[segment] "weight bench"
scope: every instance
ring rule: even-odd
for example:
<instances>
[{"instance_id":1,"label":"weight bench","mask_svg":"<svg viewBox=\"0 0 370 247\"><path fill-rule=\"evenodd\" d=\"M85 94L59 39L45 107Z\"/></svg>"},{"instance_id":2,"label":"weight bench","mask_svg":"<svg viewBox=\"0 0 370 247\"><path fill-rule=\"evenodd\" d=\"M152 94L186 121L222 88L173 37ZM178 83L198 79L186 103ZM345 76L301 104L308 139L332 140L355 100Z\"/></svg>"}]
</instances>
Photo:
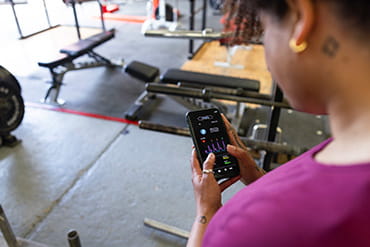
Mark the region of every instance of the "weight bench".
<instances>
[{"instance_id":1,"label":"weight bench","mask_svg":"<svg viewBox=\"0 0 370 247\"><path fill-rule=\"evenodd\" d=\"M70 71L103 66L114 67L118 66L121 67L121 65L115 64L108 59L94 52L93 49L115 37L115 29L110 29L112 30L102 32L84 39L80 40L61 49L60 49L58 57L50 61L39 62L38 65L49 69L52 79L51 84L43 100L44 103L49 103L59 105L64 104L64 101L58 98L63 81L64 74ZM86 55L92 59L92 61L75 63L74 60L84 55Z\"/></svg>"},{"instance_id":2,"label":"weight bench","mask_svg":"<svg viewBox=\"0 0 370 247\"><path fill-rule=\"evenodd\" d=\"M230 88L258 92L261 84L257 80L245 79L234 77L218 75L196 72L177 69L168 69L161 77L161 82L171 84L185 83L189 86L197 87L197 86L201 85L201 87L208 86L215 87Z\"/></svg>"},{"instance_id":3,"label":"weight bench","mask_svg":"<svg viewBox=\"0 0 370 247\"><path fill-rule=\"evenodd\" d=\"M151 72L156 71L156 78L160 72L157 68L134 61L126 66L126 72L131 75L147 83L146 88L147 90L143 92L125 114L125 118L132 120L137 120L140 113L146 104L150 102L159 93L177 96L183 96L189 98L199 98L196 92L200 90L201 92L210 88L222 92L233 93L241 96L250 95L248 94L258 95L260 85L259 81L219 75L180 70L181 69L168 69L165 73L155 80L153 80L153 77L148 80ZM200 107L194 108L194 104L189 102L188 100L183 100L177 97L176 100L187 107L196 109ZM205 101L210 102L212 98L208 97ZM170 84L175 84L178 86L168 85Z\"/></svg>"}]
</instances>

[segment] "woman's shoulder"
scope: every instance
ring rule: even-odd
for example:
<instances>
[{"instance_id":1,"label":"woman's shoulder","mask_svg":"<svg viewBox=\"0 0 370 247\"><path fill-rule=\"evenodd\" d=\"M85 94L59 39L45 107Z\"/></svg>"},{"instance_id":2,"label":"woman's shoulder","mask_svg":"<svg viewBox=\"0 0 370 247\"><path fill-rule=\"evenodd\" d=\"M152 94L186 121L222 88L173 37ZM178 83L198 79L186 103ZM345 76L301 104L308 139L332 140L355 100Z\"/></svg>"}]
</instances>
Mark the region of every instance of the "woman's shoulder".
<instances>
[{"instance_id":1,"label":"woman's shoulder","mask_svg":"<svg viewBox=\"0 0 370 247\"><path fill-rule=\"evenodd\" d=\"M333 228L340 227L344 229L370 227L370 217L364 219L364 215L370 207L370 196L368 192L370 185L370 169L368 175L363 175L359 177L357 172L352 173L344 172L330 172L317 166L311 169L312 155L325 146L329 142L325 142L315 147L297 159L270 172L255 182L241 190L220 209L210 223L209 229L210 235L219 236L211 240L206 237L206 241L212 241L212 246L223 246L216 244L231 240L230 245L222 245L224 246L242 245L247 243L251 246L272 246L277 242L281 242L280 246L300 246L302 239L311 235L311 239L305 240L313 246L325 246L318 245L321 232L330 232ZM362 222L356 222L353 226L344 222L352 222L362 218ZM337 226L338 222L344 225ZM336 241L332 235L332 241ZM271 238L266 238L270 234Z\"/></svg>"}]
</instances>

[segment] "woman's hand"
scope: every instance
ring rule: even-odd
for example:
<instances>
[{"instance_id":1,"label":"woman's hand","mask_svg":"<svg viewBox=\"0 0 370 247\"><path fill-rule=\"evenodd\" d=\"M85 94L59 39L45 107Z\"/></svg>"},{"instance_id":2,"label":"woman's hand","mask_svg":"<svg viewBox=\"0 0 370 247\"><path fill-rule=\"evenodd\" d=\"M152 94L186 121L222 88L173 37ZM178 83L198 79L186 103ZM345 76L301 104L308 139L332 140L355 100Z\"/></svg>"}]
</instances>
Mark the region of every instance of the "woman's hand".
<instances>
[{"instance_id":1,"label":"woman's hand","mask_svg":"<svg viewBox=\"0 0 370 247\"><path fill-rule=\"evenodd\" d=\"M227 145L227 152L234 156L238 161L239 166L240 170L240 180L246 185L250 184L262 176L266 173L263 169L259 168L246 147L237 134L236 130L232 126L226 117L222 113L222 117L224 121L230 141L232 145Z\"/></svg>"},{"instance_id":2,"label":"woman's hand","mask_svg":"<svg viewBox=\"0 0 370 247\"><path fill-rule=\"evenodd\" d=\"M203 164L203 172L201 169L200 163L197 157L196 151L193 149L191 161L192 175L192 179L194 190L196 205L196 218L193 224L191 232L187 243L187 247L197 247L201 246L202 240L208 224L213 216L222 205L221 202L221 192L232 184L239 179L239 177L233 178L219 185L216 180L213 173L213 168L215 161L215 155L211 153Z\"/></svg>"},{"instance_id":3,"label":"woman's hand","mask_svg":"<svg viewBox=\"0 0 370 247\"><path fill-rule=\"evenodd\" d=\"M203 164L203 171L202 170L195 150L193 150L192 155L191 163L192 171L192 182L193 184L196 203L198 217L204 217L208 221L216 212L221 206L221 189L214 176L213 172L207 173L202 173L205 171L213 171L213 167L215 162L215 155L211 153Z\"/></svg>"}]
</instances>

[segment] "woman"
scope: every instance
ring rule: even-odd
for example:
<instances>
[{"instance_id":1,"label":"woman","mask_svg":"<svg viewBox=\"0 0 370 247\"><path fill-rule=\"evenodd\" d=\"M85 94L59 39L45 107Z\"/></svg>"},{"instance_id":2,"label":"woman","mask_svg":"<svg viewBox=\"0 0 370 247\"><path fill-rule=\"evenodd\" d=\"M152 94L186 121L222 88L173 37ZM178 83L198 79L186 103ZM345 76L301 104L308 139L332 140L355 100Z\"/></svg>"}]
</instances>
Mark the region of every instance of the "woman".
<instances>
[{"instance_id":1,"label":"woman","mask_svg":"<svg viewBox=\"0 0 370 247\"><path fill-rule=\"evenodd\" d=\"M230 180L219 186L211 173L207 173L206 169L213 169L214 155L210 154L203 165L205 173L202 173L199 162L194 151L192 157L193 183L197 212L187 246L249 246L253 247L264 246L370 246L370 17L370 0L231 0L225 5L229 6L230 16L236 26L236 42L245 41L261 33L260 21L264 30L263 39L267 64L272 76L282 89L290 103L295 109L309 113L329 115L332 138L317 146L301 156L264 175L263 171L256 169L256 165L226 120L232 144L227 147L228 152L238 159L241 171L240 180L248 185L222 206L221 201L221 191L234 183L237 179Z\"/></svg>"}]
</instances>

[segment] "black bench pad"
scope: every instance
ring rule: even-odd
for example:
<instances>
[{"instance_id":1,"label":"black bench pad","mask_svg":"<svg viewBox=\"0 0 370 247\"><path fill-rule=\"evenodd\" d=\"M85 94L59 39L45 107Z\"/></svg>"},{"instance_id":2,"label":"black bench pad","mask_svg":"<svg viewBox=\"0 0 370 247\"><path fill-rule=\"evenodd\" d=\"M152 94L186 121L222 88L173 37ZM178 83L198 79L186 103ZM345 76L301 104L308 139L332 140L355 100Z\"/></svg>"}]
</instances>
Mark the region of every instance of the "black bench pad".
<instances>
[{"instance_id":1,"label":"black bench pad","mask_svg":"<svg viewBox=\"0 0 370 247\"><path fill-rule=\"evenodd\" d=\"M131 61L125 68L125 72L136 78L145 82L153 82L160 72L159 69L153 66L140 62L136 61Z\"/></svg>"},{"instance_id":2,"label":"black bench pad","mask_svg":"<svg viewBox=\"0 0 370 247\"><path fill-rule=\"evenodd\" d=\"M260 82L256 80L247 79L218 75L188 71L177 69L168 69L161 77L161 82L165 83L174 84L179 82L194 83L203 85L208 86L224 87L231 88L240 88L245 90L258 92L260 87Z\"/></svg>"},{"instance_id":3,"label":"black bench pad","mask_svg":"<svg viewBox=\"0 0 370 247\"><path fill-rule=\"evenodd\" d=\"M73 56L69 56L66 54L60 54L59 52L58 57L57 57L52 60L48 62L38 62L38 65L42 67L53 68L58 66L62 64L65 64L69 62L74 61L72 60L76 58Z\"/></svg>"},{"instance_id":4,"label":"black bench pad","mask_svg":"<svg viewBox=\"0 0 370 247\"><path fill-rule=\"evenodd\" d=\"M85 54L89 51L103 43L113 38L115 34L115 30L111 28L111 30L96 34L85 39L80 40L61 49L60 52L63 53L67 54L71 56L77 57Z\"/></svg>"}]
</instances>

